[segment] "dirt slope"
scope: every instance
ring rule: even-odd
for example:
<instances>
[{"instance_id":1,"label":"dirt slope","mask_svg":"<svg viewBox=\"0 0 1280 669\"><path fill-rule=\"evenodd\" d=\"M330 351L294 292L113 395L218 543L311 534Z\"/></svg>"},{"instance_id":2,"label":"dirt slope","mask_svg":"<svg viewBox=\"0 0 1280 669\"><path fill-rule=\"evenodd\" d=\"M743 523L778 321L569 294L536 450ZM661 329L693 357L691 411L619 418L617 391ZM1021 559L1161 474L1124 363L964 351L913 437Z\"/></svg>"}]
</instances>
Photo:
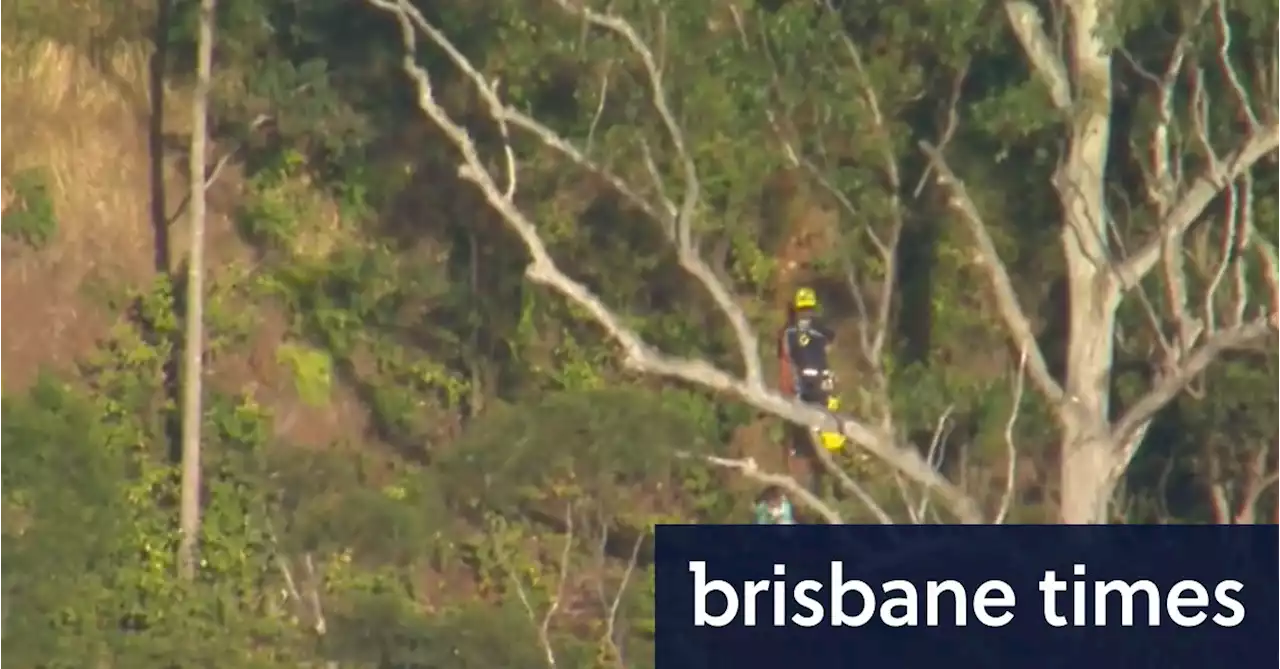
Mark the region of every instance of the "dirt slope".
<instances>
[{"instance_id":1,"label":"dirt slope","mask_svg":"<svg viewBox=\"0 0 1280 669\"><path fill-rule=\"evenodd\" d=\"M126 44L92 62L70 47L47 43L17 56L6 44L3 72L0 173L6 208L22 205L13 188L15 176L37 170L46 177L57 229L51 242L38 249L7 240L0 247L0 288L3 310L0 320L0 365L4 390L20 389L31 383L42 366L67 373L105 337L121 317L107 306L109 300L150 286L159 273L153 208L152 96L148 86L148 50ZM215 360L208 377L221 390L253 392L260 403L275 409L279 436L306 445L321 446L344 438L362 436L366 423L363 409L346 388L336 389L333 406L318 408L301 403L274 353L285 335L282 317L261 304L253 307L262 311L250 346ZM251 255L235 233L232 218L241 185L233 164L209 187L208 265L212 274L249 261ZM188 182L183 154L163 150L157 173L162 174L170 256L179 260L186 251L186 234L182 211ZM190 118L184 92L171 89L165 93L163 143L180 146Z\"/></svg>"}]
</instances>

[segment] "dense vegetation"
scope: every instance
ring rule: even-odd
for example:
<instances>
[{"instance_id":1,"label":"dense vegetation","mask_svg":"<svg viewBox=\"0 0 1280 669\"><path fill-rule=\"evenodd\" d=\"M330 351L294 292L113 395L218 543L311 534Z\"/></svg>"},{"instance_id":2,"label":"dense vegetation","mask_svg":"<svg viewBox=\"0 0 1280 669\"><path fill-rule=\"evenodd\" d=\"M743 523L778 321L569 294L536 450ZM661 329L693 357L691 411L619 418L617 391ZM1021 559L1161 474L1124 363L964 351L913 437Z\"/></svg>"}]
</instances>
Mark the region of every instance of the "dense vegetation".
<instances>
[{"instance_id":1,"label":"dense vegetation","mask_svg":"<svg viewBox=\"0 0 1280 669\"><path fill-rule=\"evenodd\" d=\"M1260 0L1119 3L1102 17L1112 82L1077 76L1061 91L1024 44L1032 5L961 0L846 3L612 2L622 25L555 0L421 4L419 19L396 2L221 0L217 16L210 179L239 178L233 219L254 260L209 267L206 358L234 359L266 314L284 314L287 332L274 351L303 401L322 407L349 388L370 418L357 442L304 448L279 436L274 408L248 387L212 383L206 395L203 519L198 578L176 579L175 353L182 342L184 261L161 234L161 281L108 296L120 319L75 375L45 375L31 387L5 392L3 410L4 631L13 667L359 667L402 668L651 667L651 534L654 524L744 522L761 478L740 459L774 452L789 405L749 384L755 354L772 370L770 338L796 285L815 284L841 334L837 368L857 454L887 443L872 461L850 453L830 464L845 474L806 515L849 522L971 520L948 494L965 496L980 521L1054 522L1062 518L1063 396L1072 389L1080 314L1070 316L1073 273L1066 174L1087 108L1106 98L1110 159L1104 159L1106 253L1131 257L1210 182L1178 257L1132 285L1100 339L1109 351L1101 419L1136 426L1116 440L1133 446L1109 488L1105 522L1273 522L1276 425L1276 8ZM150 43L172 96L189 84L196 16L190 0L148 8L94 1L16 3L5 15L5 55L16 59L51 41L99 58L120 44ZM38 253L63 224L37 170L6 175L5 241ZM1083 1L1043 6L1050 55L1072 53ZM991 249L1036 341L1021 339L991 272ZM516 233L530 220L554 267ZM745 347L725 306L762 335ZM419 70L404 67L405 34L416 34ZM903 457L937 470L940 484L902 466ZM509 155L518 156L515 195L506 200ZM431 78L433 99L415 85L414 73ZM1174 159L1151 157L1168 137Z\"/></svg>"}]
</instances>

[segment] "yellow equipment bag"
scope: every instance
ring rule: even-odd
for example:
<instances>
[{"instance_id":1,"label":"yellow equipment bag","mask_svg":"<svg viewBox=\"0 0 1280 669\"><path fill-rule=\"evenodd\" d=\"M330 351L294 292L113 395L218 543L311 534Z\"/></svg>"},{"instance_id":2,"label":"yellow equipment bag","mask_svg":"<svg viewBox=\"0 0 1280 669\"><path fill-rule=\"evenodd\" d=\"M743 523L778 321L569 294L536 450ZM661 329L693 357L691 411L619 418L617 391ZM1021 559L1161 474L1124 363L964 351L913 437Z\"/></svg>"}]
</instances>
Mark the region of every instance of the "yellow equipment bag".
<instances>
[{"instance_id":1,"label":"yellow equipment bag","mask_svg":"<svg viewBox=\"0 0 1280 669\"><path fill-rule=\"evenodd\" d=\"M820 432L819 439L821 446L825 449L833 452L841 450L844 446L847 440L843 434L836 432ZM827 404L827 408L834 413L840 408L840 402L838 398L833 395L828 398Z\"/></svg>"}]
</instances>

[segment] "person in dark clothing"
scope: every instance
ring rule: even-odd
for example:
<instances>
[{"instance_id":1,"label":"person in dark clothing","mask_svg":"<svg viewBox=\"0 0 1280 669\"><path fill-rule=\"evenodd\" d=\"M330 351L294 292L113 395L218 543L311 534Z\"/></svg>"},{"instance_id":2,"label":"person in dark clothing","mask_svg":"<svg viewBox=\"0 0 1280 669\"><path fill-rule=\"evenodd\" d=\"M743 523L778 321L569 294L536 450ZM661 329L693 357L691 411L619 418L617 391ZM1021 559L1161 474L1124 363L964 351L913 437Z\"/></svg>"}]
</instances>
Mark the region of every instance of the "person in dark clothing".
<instances>
[{"instance_id":1,"label":"person in dark clothing","mask_svg":"<svg viewBox=\"0 0 1280 669\"><path fill-rule=\"evenodd\" d=\"M828 349L834 340L834 332L816 316L818 303L813 289L805 287L797 291L792 302L787 325L780 334L778 352L781 372L780 385L784 393L795 396L802 401L825 408L834 386L828 362Z\"/></svg>"},{"instance_id":2,"label":"person in dark clothing","mask_svg":"<svg viewBox=\"0 0 1280 669\"><path fill-rule=\"evenodd\" d=\"M817 316L818 302L813 288L804 287L797 290L790 306L787 326L779 333L778 350L780 373L779 386L784 393L823 409L830 409L834 391L834 378L829 368L828 349L835 339L833 330ZM809 431L801 429L794 433L790 441L789 456L798 455L801 446L810 442ZM843 445L843 439L833 434L833 440L823 439Z\"/></svg>"}]
</instances>

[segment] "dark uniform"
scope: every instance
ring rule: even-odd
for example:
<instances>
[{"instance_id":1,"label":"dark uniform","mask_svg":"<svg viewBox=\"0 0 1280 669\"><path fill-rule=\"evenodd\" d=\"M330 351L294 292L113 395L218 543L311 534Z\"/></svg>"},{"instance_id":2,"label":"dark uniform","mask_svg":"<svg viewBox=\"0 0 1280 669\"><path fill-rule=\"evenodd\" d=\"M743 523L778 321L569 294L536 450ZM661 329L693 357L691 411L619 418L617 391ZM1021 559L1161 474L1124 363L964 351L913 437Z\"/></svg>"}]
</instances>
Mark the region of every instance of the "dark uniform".
<instances>
[{"instance_id":1,"label":"dark uniform","mask_svg":"<svg viewBox=\"0 0 1280 669\"><path fill-rule=\"evenodd\" d=\"M829 327L809 317L798 318L781 332L779 357L785 372L790 378L784 379L785 389L803 401L825 408L833 390L827 351L835 336Z\"/></svg>"},{"instance_id":2,"label":"dark uniform","mask_svg":"<svg viewBox=\"0 0 1280 669\"><path fill-rule=\"evenodd\" d=\"M804 287L797 290L789 309L788 325L778 334L779 386L783 393L823 409L829 409L829 400L834 396L833 379L829 368L828 349L834 340L834 333L827 325L816 318L817 298L813 288ZM811 431L800 426L788 425L787 460L812 447L813 439ZM813 475L815 486L818 475L815 471Z\"/></svg>"}]
</instances>

